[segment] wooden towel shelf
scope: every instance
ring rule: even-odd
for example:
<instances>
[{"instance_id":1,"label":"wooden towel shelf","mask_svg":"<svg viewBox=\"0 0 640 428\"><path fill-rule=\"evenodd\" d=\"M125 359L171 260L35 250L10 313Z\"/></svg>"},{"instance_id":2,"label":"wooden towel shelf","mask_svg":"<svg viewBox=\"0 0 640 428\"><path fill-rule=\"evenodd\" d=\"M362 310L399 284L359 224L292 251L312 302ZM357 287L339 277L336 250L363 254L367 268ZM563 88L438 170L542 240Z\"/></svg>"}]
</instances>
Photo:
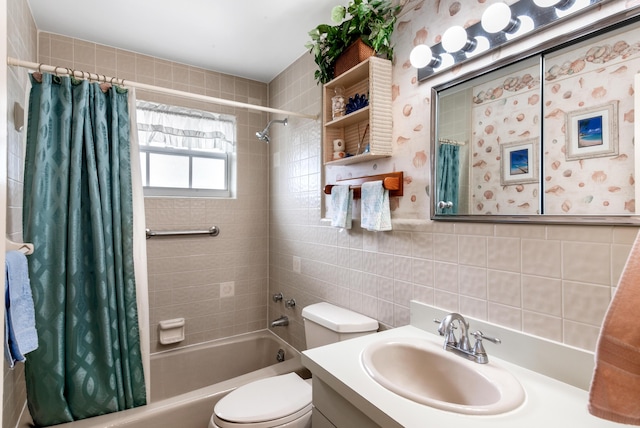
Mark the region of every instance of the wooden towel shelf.
<instances>
[{"instance_id":1,"label":"wooden towel shelf","mask_svg":"<svg viewBox=\"0 0 640 428\"><path fill-rule=\"evenodd\" d=\"M389 190L389 197L403 196L403 172L392 172L383 174L368 176L339 180L334 184L327 184L324 188L324 193L330 196L332 187L336 185L349 185L354 191L353 199L357 199L361 197L361 185L366 182L382 180L384 188Z\"/></svg>"}]
</instances>

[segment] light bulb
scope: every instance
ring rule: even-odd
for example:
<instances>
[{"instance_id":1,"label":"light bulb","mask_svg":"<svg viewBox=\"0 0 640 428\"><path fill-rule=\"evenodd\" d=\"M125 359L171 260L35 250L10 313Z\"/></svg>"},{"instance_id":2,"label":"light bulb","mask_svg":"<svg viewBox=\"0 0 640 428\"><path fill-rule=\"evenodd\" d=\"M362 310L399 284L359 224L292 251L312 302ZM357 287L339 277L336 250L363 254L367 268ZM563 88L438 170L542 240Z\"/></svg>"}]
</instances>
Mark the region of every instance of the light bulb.
<instances>
[{"instance_id":1,"label":"light bulb","mask_svg":"<svg viewBox=\"0 0 640 428\"><path fill-rule=\"evenodd\" d=\"M472 50L475 46L475 41L468 39L466 30L461 26L453 26L446 30L442 37L442 46L446 51L451 53L456 52L461 50L466 51Z\"/></svg>"},{"instance_id":2,"label":"light bulb","mask_svg":"<svg viewBox=\"0 0 640 428\"><path fill-rule=\"evenodd\" d=\"M533 19L525 15L519 16L520 24L518 30L512 33L505 34L506 40L511 40L529 32L533 30L535 26Z\"/></svg>"},{"instance_id":3,"label":"light bulb","mask_svg":"<svg viewBox=\"0 0 640 428\"><path fill-rule=\"evenodd\" d=\"M480 54L489 50L491 47L490 41L485 37L483 36L479 36L475 38L476 42L476 48L466 54L467 57L470 58Z\"/></svg>"},{"instance_id":4,"label":"light bulb","mask_svg":"<svg viewBox=\"0 0 640 428\"><path fill-rule=\"evenodd\" d=\"M447 53L442 53L440 56L441 60L438 65L434 66L434 71L437 71L446 69L454 65L455 65L455 60L451 54Z\"/></svg>"},{"instance_id":5,"label":"light bulb","mask_svg":"<svg viewBox=\"0 0 640 428\"><path fill-rule=\"evenodd\" d=\"M539 7L545 8L546 7L555 7L559 9L563 10L569 7L570 7L573 2L573 0L533 0L534 4Z\"/></svg>"},{"instance_id":6,"label":"light bulb","mask_svg":"<svg viewBox=\"0 0 640 428\"><path fill-rule=\"evenodd\" d=\"M483 14L481 20L482 29L489 33L497 33L503 31L510 33L516 32L520 25L520 21L512 16L511 8L506 3L495 3L488 7Z\"/></svg>"},{"instance_id":7,"label":"light bulb","mask_svg":"<svg viewBox=\"0 0 640 428\"><path fill-rule=\"evenodd\" d=\"M413 67L420 69L428 66L433 67L437 65L441 61L437 58L434 58L431 48L428 45L420 44L413 48L410 54L410 62Z\"/></svg>"}]
</instances>

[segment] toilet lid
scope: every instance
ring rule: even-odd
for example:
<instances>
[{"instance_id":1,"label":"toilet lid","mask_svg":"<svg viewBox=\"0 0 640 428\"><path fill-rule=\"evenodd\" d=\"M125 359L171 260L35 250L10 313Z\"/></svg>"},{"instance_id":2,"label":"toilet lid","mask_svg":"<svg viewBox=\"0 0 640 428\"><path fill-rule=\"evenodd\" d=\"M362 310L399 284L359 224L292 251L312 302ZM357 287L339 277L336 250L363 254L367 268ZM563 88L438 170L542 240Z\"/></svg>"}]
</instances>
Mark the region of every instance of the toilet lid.
<instances>
[{"instance_id":1,"label":"toilet lid","mask_svg":"<svg viewBox=\"0 0 640 428\"><path fill-rule=\"evenodd\" d=\"M282 418L298 411L309 405L312 400L311 385L294 373L266 378L241 386L224 397L215 405L214 412L218 418L228 421L243 423L257 423Z\"/></svg>"}]
</instances>

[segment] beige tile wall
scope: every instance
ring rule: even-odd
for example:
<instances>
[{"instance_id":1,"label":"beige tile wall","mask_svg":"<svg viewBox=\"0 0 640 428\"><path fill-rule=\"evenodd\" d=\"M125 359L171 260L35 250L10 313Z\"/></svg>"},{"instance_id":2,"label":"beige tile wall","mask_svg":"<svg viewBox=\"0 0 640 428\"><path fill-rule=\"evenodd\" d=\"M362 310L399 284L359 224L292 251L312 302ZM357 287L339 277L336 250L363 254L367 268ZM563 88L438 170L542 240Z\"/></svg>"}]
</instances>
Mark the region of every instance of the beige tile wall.
<instances>
[{"instance_id":1,"label":"beige tile wall","mask_svg":"<svg viewBox=\"0 0 640 428\"><path fill-rule=\"evenodd\" d=\"M145 198L146 227L155 230L182 230L205 229L217 224L221 232L218 237L155 238L147 240L149 284L151 352L265 328L267 311L267 205L267 145L255 139L255 132L264 128L268 118L266 114L253 110L231 108L157 93L137 91L136 98L237 115L238 130L237 169L237 197L232 199L197 198ZM39 33L39 62L107 75L178 90L261 105L267 104L267 84L240 78L75 39L47 33ZM186 340L180 344L167 346L158 344L158 321L181 317L186 319ZM233 283L233 296L221 297L220 283Z\"/></svg>"},{"instance_id":2,"label":"beige tile wall","mask_svg":"<svg viewBox=\"0 0 640 428\"><path fill-rule=\"evenodd\" d=\"M24 153L23 139L26 133L16 131L13 118L13 110L14 102L18 102L26 110L26 92L28 77L25 70L15 67L8 67L7 96L8 113L7 166L7 233L9 238L18 242L22 241L22 201ZM9 56L32 61L36 59L36 28L26 0L10 0L6 2L8 22L8 41L7 50ZM26 400L26 392L24 380L24 366L18 363L12 371L4 361L4 381L2 423L3 427L15 427Z\"/></svg>"},{"instance_id":3,"label":"beige tile wall","mask_svg":"<svg viewBox=\"0 0 640 428\"><path fill-rule=\"evenodd\" d=\"M594 350L601 322L637 232L634 227L484 224L419 221L395 223L393 232L374 233L355 228L349 231L335 229L320 220L323 201L320 194L323 183L320 150L320 122L296 121L283 134L284 139L271 145L271 158L280 158L280 165L271 167L270 246L270 293L279 292L296 299L298 307L288 310L280 303L269 302L270 319L285 313L293 320L288 329L275 329L301 350L305 347L300 308L318 301L328 301L373 316L386 327L396 327L409 323L409 300L414 299L587 350ZM310 55L304 55L270 84L272 107L315 113L319 112L320 89L313 80L314 64ZM301 258L301 274L293 270L293 256ZM427 108L417 113L426 118L431 117ZM402 109L402 103L395 102L394 109ZM428 216L428 209L425 205L423 215Z\"/></svg>"}]
</instances>

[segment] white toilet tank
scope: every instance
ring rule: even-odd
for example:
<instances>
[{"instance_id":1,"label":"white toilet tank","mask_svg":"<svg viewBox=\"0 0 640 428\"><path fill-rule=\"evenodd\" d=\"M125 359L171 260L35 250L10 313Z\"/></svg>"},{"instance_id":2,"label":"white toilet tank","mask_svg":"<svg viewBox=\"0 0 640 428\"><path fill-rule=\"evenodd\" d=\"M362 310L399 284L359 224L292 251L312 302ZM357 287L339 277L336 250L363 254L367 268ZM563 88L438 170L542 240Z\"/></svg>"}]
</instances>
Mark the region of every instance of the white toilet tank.
<instances>
[{"instance_id":1,"label":"white toilet tank","mask_svg":"<svg viewBox=\"0 0 640 428\"><path fill-rule=\"evenodd\" d=\"M305 307L302 312L302 316L304 320L307 350L313 348L357 337L376 332L379 326L376 320L361 314L324 302L313 304Z\"/></svg>"}]
</instances>

